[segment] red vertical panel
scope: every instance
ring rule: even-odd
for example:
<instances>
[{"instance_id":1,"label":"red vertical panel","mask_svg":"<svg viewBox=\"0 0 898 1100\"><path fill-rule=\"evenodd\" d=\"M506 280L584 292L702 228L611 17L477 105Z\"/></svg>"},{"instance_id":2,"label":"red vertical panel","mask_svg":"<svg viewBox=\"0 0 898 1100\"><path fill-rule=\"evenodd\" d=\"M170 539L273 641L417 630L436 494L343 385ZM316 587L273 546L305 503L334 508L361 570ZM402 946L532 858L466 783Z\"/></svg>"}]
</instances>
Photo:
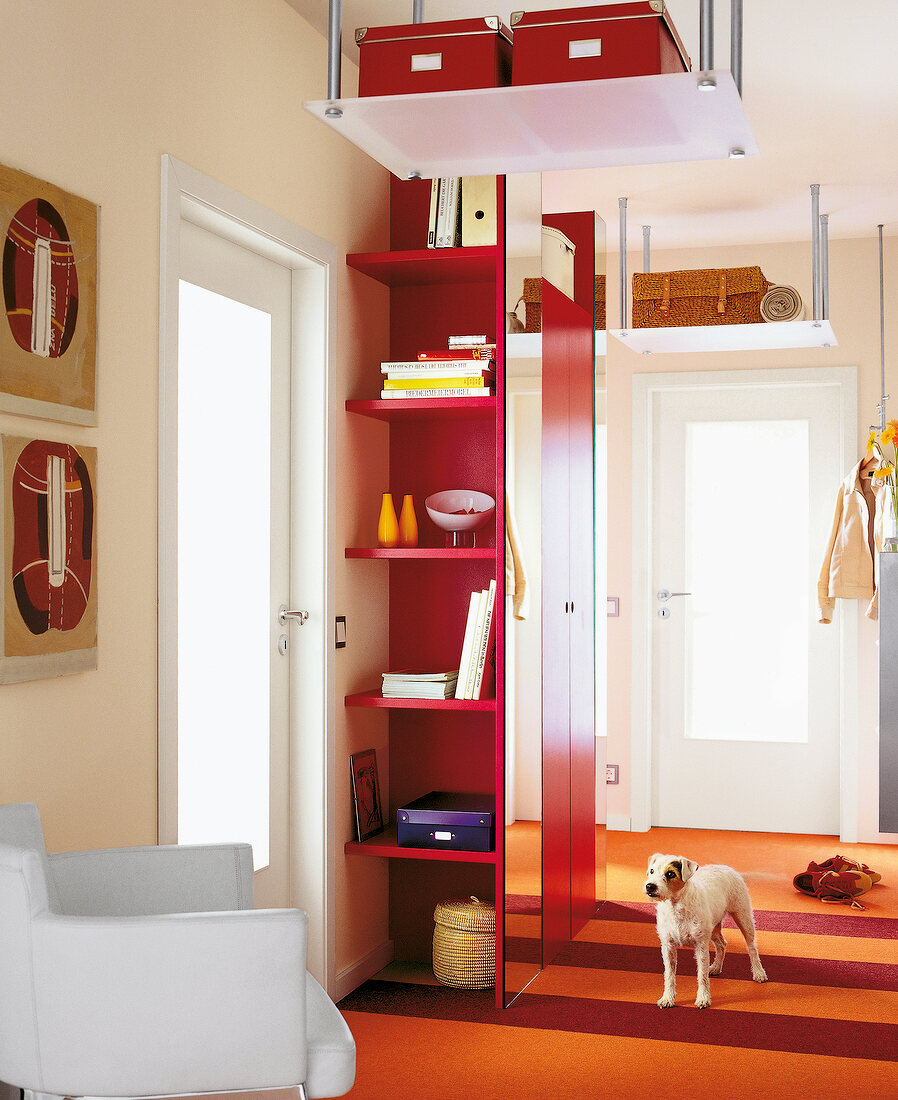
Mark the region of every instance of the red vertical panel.
<instances>
[{"instance_id":1,"label":"red vertical panel","mask_svg":"<svg viewBox=\"0 0 898 1100\"><path fill-rule=\"evenodd\" d=\"M542 610L543 788L542 793L543 965L548 965L570 939L570 819L571 811L569 715L569 643L568 482L570 357L568 351L569 317L578 307L544 279L542 295L543 338L542 347Z\"/></svg>"}]
</instances>

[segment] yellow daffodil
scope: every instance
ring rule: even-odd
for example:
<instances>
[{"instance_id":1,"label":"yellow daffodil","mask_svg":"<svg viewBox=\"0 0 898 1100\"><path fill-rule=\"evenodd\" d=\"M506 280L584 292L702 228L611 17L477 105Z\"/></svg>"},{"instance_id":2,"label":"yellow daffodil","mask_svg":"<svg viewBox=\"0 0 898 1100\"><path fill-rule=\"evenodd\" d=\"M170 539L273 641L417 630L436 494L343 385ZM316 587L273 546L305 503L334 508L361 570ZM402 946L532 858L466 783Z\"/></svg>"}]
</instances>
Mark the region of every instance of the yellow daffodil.
<instances>
[{"instance_id":1,"label":"yellow daffodil","mask_svg":"<svg viewBox=\"0 0 898 1100\"><path fill-rule=\"evenodd\" d=\"M867 441L866 450L868 454L872 453L874 445L876 438L876 432L872 431Z\"/></svg>"},{"instance_id":2,"label":"yellow daffodil","mask_svg":"<svg viewBox=\"0 0 898 1100\"><path fill-rule=\"evenodd\" d=\"M885 465L874 471L874 477L880 478L884 478L889 476L895 472L895 468L894 465Z\"/></svg>"}]
</instances>

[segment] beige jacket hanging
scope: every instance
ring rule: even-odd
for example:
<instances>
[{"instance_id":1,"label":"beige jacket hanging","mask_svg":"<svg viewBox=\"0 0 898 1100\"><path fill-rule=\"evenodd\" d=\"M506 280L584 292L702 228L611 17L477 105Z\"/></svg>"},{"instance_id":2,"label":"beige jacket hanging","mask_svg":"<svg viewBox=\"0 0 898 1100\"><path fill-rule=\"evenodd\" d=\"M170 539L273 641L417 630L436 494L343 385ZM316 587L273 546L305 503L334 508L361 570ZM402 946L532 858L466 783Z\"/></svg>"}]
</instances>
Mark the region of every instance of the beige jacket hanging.
<instances>
[{"instance_id":1,"label":"beige jacket hanging","mask_svg":"<svg viewBox=\"0 0 898 1100\"><path fill-rule=\"evenodd\" d=\"M841 484L837 499L832 529L818 580L818 622L828 623L832 621L835 599L861 599L869 602L864 612L869 619L878 619L878 554L882 545L882 518L885 499L885 485L881 483L874 487L870 478L861 477L862 467L872 460L865 458L856 465Z\"/></svg>"}]
</instances>

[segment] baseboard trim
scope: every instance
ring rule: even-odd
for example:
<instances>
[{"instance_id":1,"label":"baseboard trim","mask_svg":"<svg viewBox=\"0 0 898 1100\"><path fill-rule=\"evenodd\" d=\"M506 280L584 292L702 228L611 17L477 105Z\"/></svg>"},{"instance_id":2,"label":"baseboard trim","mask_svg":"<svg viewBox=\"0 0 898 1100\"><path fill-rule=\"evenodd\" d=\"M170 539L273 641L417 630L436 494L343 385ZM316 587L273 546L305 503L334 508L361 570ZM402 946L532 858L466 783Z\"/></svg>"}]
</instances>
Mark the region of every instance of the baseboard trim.
<instances>
[{"instance_id":1,"label":"baseboard trim","mask_svg":"<svg viewBox=\"0 0 898 1100\"><path fill-rule=\"evenodd\" d=\"M394 942L388 940L378 946L350 966L339 972L336 978L336 1002L352 992L367 980L390 964L394 958Z\"/></svg>"},{"instance_id":2,"label":"baseboard trim","mask_svg":"<svg viewBox=\"0 0 898 1100\"><path fill-rule=\"evenodd\" d=\"M609 814L607 820L607 829L615 831L623 831L627 832L632 831L630 816L619 814Z\"/></svg>"}]
</instances>

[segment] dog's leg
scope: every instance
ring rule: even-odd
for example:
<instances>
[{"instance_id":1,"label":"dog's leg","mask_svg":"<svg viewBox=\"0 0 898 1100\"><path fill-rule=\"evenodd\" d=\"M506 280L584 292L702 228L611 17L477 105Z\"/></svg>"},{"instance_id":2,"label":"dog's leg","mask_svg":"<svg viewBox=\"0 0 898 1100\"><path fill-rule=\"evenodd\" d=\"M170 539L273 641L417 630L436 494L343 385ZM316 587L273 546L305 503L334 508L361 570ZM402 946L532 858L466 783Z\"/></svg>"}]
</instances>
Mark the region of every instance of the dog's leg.
<instances>
[{"instance_id":1,"label":"dog's leg","mask_svg":"<svg viewBox=\"0 0 898 1100\"><path fill-rule=\"evenodd\" d=\"M710 955L710 940L696 945L695 950L695 955L697 967L698 985L695 1007L700 1008L710 1007L711 1001L709 977Z\"/></svg>"},{"instance_id":2,"label":"dog's leg","mask_svg":"<svg viewBox=\"0 0 898 1100\"><path fill-rule=\"evenodd\" d=\"M721 925L719 923L712 933L711 938L715 948L714 962L710 969L710 976L716 976L720 974L722 970L727 947L727 943L722 933Z\"/></svg>"},{"instance_id":3,"label":"dog's leg","mask_svg":"<svg viewBox=\"0 0 898 1100\"><path fill-rule=\"evenodd\" d=\"M751 963L753 980L760 983L766 982L768 978L760 959L756 944L755 927L752 912L750 908L741 912L731 911L730 914L744 936L748 953Z\"/></svg>"},{"instance_id":4,"label":"dog's leg","mask_svg":"<svg viewBox=\"0 0 898 1100\"><path fill-rule=\"evenodd\" d=\"M677 948L672 942L665 939L662 943L662 954L664 965L664 993L661 999L657 1002L660 1007L665 1008L675 1006L676 986Z\"/></svg>"}]
</instances>

